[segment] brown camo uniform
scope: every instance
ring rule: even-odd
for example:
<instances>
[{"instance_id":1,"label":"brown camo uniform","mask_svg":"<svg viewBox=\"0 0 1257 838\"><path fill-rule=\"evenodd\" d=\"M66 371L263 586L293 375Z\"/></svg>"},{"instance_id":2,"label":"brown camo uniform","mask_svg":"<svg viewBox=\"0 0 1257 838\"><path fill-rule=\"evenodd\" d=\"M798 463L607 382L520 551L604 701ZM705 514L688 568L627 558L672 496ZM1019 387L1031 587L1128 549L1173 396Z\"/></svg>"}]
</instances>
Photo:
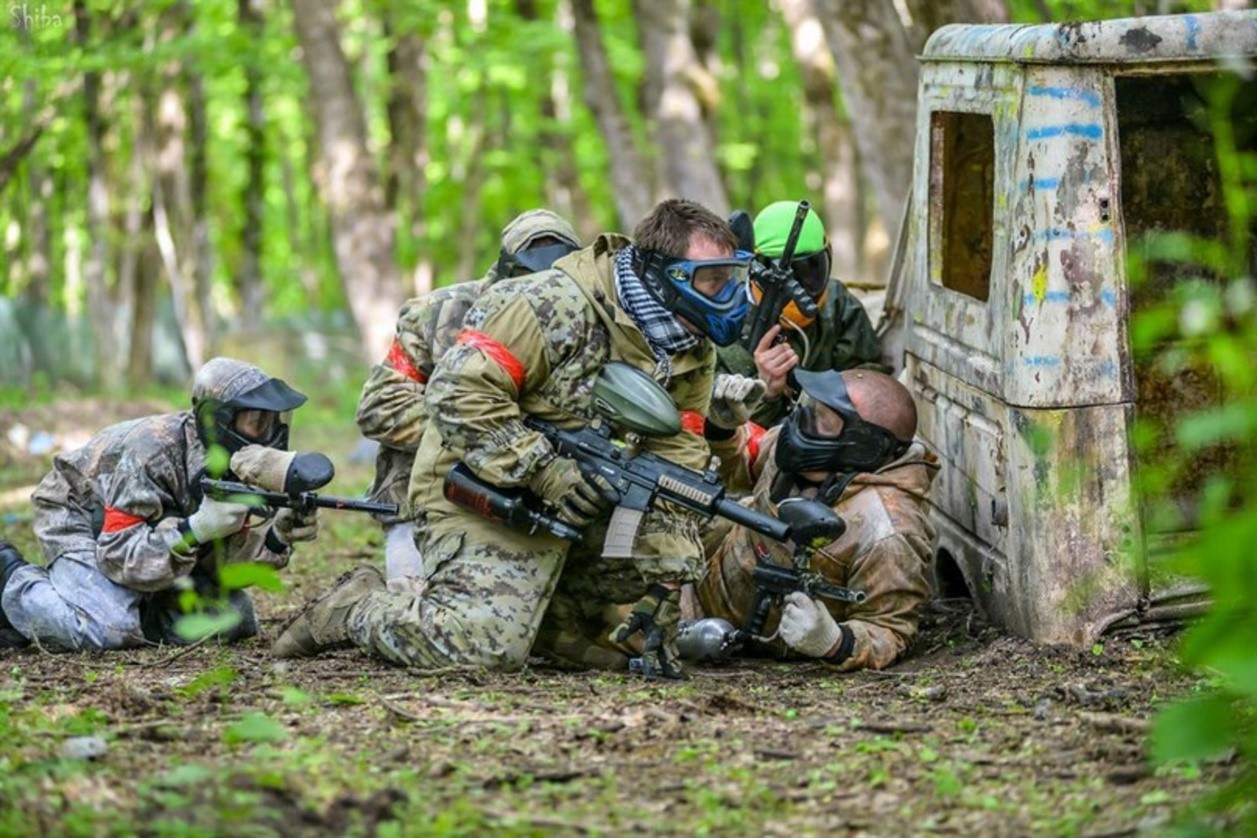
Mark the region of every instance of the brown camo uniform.
<instances>
[{"instance_id":1,"label":"brown camo uniform","mask_svg":"<svg viewBox=\"0 0 1257 838\"><path fill-rule=\"evenodd\" d=\"M866 592L866 602L851 604L822 600L835 620L847 626L855 636L853 653L837 667L845 672L863 668L880 669L892 664L911 646L916 634L920 607L930 595L928 572L934 530L928 518L927 492L938 467L937 458L916 441L906 454L876 473L856 475L833 508L848 523L845 534L811 559L811 567L832 583ZM754 593L752 575L758 548L775 564L789 565L792 560L789 550L744 528L716 520L703 537L709 549L707 570L697 586L697 598L703 616L721 617L740 627L747 621ZM759 472L748 505L771 515L777 510L767 497L777 470L773 457L777 433L776 427L763 435L751 469ZM746 488L754 475L747 471L748 457L716 449L741 465L741 480L736 479L737 468L724 472L733 488ZM784 658L792 655L780 639L768 644L757 644L756 652ZM766 636L774 636L781 610L772 608L765 626ZM732 444L739 445L746 431L740 431Z\"/></svg>"}]
</instances>

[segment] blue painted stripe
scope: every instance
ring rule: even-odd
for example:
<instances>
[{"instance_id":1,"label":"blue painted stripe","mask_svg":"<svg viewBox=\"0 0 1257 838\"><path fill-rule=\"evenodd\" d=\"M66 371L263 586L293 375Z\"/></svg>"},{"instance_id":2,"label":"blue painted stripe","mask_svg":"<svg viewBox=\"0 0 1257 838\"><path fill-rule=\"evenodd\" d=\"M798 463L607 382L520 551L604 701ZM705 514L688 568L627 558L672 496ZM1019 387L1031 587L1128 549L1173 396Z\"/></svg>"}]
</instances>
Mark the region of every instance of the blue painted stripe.
<instances>
[{"instance_id":1,"label":"blue painted stripe","mask_svg":"<svg viewBox=\"0 0 1257 838\"><path fill-rule=\"evenodd\" d=\"M1056 356L1028 356L1023 359L1025 365L1032 367L1047 368L1052 368L1060 366L1060 358Z\"/></svg>"},{"instance_id":2,"label":"blue painted stripe","mask_svg":"<svg viewBox=\"0 0 1257 838\"><path fill-rule=\"evenodd\" d=\"M1118 366L1113 360L1106 360L1100 364L1097 371L1103 376L1112 378L1118 376Z\"/></svg>"},{"instance_id":3,"label":"blue painted stripe","mask_svg":"<svg viewBox=\"0 0 1257 838\"><path fill-rule=\"evenodd\" d=\"M1099 94L1089 89L1057 86L1046 86L1032 85L1027 90L1028 95L1035 96L1044 96L1057 99L1072 99L1081 101L1093 107L1099 107L1102 103L1102 99Z\"/></svg>"},{"instance_id":4,"label":"blue painted stripe","mask_svg":"<svg viewBox=\"0 0 1257 838\"><path fill-rule=\"evenodd\" d=\"M1080 136L1089 139L1099 139L1102 135L1102 129L1100 125L1095 123L1070 123L1062 125L1043 126L1026 130L1026 138L1030 140L1045 139L1066 135Z\"/></svg>"},{"instance_id":5,"label":"blue painted stripe","mask_svg":"<svg viewBox=\"0 0 1257 838\"><path fill-rule=\"evenodd\" d=\"M1072 239L1093 238L1106 243L1111 243L1114 239L1114 233L1112 229L1106 228L1094 231L1073 230L1066 228L1052 228L1036 231L1035 238L1042 240L1051 240Z\"/></svg>"},{"instance_id":6,"label":"blue painted stripe","mask_svg":"<svg viewBox=\"0 0 1257 838\"><path fill-rule=\"evenodd\" d=\"M1193 51L1198 50L1197 37L1199 30L1199 23L1194 15L1186 15L1184 18L1184 23L1187 30L1186 49Z\"/></svg>"},{"instance_id":7,"label":"blue painted stripe","mask_svg":"<svg viewBox=\"0 0 1257 838\"><path fill-rule=\"evenodd\" d=\"M1069 302L1072 296L1071 291L1049 290L1044 295L1041 301L1033 292L1027 292L1023 294L1023 305L1030 306L1043 302L1063 304ZM1108 307L1116 306L1116 293L1111 289L1103 288L1100 295L1101 302Z\"/></svg>"}]
</instances>

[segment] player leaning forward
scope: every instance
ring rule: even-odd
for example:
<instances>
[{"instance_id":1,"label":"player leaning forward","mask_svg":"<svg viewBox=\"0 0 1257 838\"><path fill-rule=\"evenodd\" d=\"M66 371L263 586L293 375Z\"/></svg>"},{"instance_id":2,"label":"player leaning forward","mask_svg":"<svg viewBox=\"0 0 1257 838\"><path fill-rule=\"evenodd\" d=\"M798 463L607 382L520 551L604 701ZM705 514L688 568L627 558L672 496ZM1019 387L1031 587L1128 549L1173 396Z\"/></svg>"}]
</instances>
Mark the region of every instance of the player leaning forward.
<instances>
[{"instance_id":1,"label":"player leaning forward","mask_svg":"<svg viewBox=\"0 0 1257 838\"><path fill-rule=\"evenodd\" d=\"M413 508L424 510L418 523L427 584L424 592L388 592L377 570L360 567L299 615L276 640L276 656L308 655L348 641L397 663L423 669L459 664L506 670L519 669L533 649L564 658L553 642L569 628L599 616L604 602L636 603L632 617L616 633L654 638L645 651L649 669L669 677L681 675L673 653L680 585L698 577L703 561L697 519L687 512L664 508L645 514L630 560L599 557L597 529L606 517L608 485L594 485L571 460L556 456L548 441L521 421L531 415L568 429L589 423L594 416L590 393L596 376L609 362L622 361L651 374L671 395L695 431L648 441L647 448L677 463L701 470L710 456L700 432L711 398L715 343L736 340L747 308L742 282L750 255L736 252L736 239L724 220L694 202L667 199L638 224L633 243L613 233L556 262L551 270L500 284L470 311L458 342L437 365L427 387L431 420L417 453L410 491ZM571 524L596 527L586 543L574 546L544 534L530 535L504 528L451 504L443 497L442 479L460 459L480 478L501 487L528 487Z\"/></svg>"}]
</instances>

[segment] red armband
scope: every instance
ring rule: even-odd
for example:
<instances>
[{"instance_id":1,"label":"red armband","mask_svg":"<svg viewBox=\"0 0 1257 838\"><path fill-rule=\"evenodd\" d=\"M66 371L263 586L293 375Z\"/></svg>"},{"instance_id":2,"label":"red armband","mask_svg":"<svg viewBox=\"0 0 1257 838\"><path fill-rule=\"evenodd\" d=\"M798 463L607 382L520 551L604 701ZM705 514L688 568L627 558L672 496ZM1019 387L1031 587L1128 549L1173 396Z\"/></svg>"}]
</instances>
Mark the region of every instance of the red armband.
<instances>
[{"instance_id":1,"label":"red armband","mask_svg":"<svg viewBox=\"0 0 1257 838\"><path fill-rule=\"evenodd\" d=\"M412 380L425 385L429 377L419 369L407 353L399 340L395 338L386 357L385 361L396 370Z\"/></svg>"},{"instance_id":2,"label":"red armband","mask_svg":"<svg viewBox=\"0 0 1257 838\"><path fill-rule=\"evenodd\" d=\"M478 349L498 364L511 379L517 390L522 390L526 373L524 365L505 345L486 334L475 330L465 329L457 336L456 343L471 346Z\"/></svg>"},{"instance_id":3,"label":"red armband","mask_svg":"<svg viewBox=\"0 0 1257 838\"><path fill-rule=\"evenodd\" d=\"M754 422L749 421L745 424L746 434L746 450L749 465L753 467L757 460L760 452L761 440L765 433L765 429Z\"/></svg>"},{"instance_id":4,"label":"red armband","mask_svg":"<svg viewBox=\"0 0 1257 838\"><path fill-rule=\"evenodd\" d=\"M701 437L704 435L704 431L706 419L702 414L696 411L688 410L684 410L680 412L681 424L683 430L697 435Z\"/></svg>"},{"instance_id":5,"label":"red armband","mask_svg":"<svg viewBox=\"0 0 1257 838\"><path fill-rule=\"evenodd\" d=\"M106 507L102 529L102 533L110 533L120 531L144 522L145 518L131 514L119 509L111 507Z\"/></svg>"}]
</instances>

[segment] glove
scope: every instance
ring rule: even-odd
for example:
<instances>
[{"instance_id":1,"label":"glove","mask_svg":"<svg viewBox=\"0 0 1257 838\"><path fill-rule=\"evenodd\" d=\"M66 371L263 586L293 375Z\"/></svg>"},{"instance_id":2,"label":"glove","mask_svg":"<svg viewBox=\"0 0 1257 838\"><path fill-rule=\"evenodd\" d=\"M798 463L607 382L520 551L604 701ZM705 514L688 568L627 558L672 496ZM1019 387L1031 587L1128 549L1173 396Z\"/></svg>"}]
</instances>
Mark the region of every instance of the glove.
<instances>
[{"instance_id":1,"label":"glove","mask_svg":"<svg viewBox=\"0 0 1257 838\"><path fill-rule=\"evenodd\" d=\"M319 524L318 509L314 510L307 515L289 508L281 508L277 513L272 526L272 530L277 538L286 546L290 546L296 543L314 540L318 534Z\"/></svg>"},{"instance_id":2,"label":"glove","mask_svg":"<svg viewBox=\"0 0 1257 838\"><path fill-rule=\"evenodd\" d=\"M733 374L721 374L716 376L713 388L708 422L714 426L728 430L733 430L746 423L765 395L767 384L759 379Z\"/></svg>"},{"instance_id":3,"label":"glove","mask_svg":"<svg viewBox=\"0 0 1257 838\"><path fill-rule=\"evenodd\" d=\"M243 529L251 509L248 505L224 501L220 501L207 497L202 502L198 510L185 520L186 528L199 544L227 537Z\"/></svg>"},{"instance_id":4,"label":"glove","mask_svg":"<svg viewBox=\"0 0 1257 838\"><path fill-rule=\"evenodd\" d=\"M242 482L274 492L285 492L285 483L292 462L298 453L294 451L283 451L260 445L248 445L233 454L230 460L230 471L238 477Z\"/></svg>"},{"instance_id":5,"label":"glove","mask_svg":"<svg viewBox=\"0 0 1257 838\"><path fill-rule=\"evenodd\" d=\"M583 527L595 519L611 505L609 499L616 496L615 490L605 478L596 474L585 474L574 460L564 457L556 457L534 474L528 485L530 490L554 507L557 515L561 520L578 527Z\"/></svg>"},{"instance_id":6,"label":"glove","mask_svg":"<svg viewBox=\"0 0 1257 838\"><path fill-rule=\"evenodd\" d=\"M681 679L685 677L676 643L679 631L680 617L680 590L670 590L656 583L634 606L626 619L612 630L608 638L615 643L623 643L639 631L644 636L642 656L629 662L630 668L648 678Z\"/></svg>"},{"instance_id":7,"label":"glove","mask_svg":"<svg viewBox=\"0 0 1257 838\"><path fill-rule=\"evenodd\" d=\"M778 630L781 638L792 651L813 658L825 658L838 646L843 637L843 631L823 605L799 590L786 595Z\"/></svg>"}]
</instances>

